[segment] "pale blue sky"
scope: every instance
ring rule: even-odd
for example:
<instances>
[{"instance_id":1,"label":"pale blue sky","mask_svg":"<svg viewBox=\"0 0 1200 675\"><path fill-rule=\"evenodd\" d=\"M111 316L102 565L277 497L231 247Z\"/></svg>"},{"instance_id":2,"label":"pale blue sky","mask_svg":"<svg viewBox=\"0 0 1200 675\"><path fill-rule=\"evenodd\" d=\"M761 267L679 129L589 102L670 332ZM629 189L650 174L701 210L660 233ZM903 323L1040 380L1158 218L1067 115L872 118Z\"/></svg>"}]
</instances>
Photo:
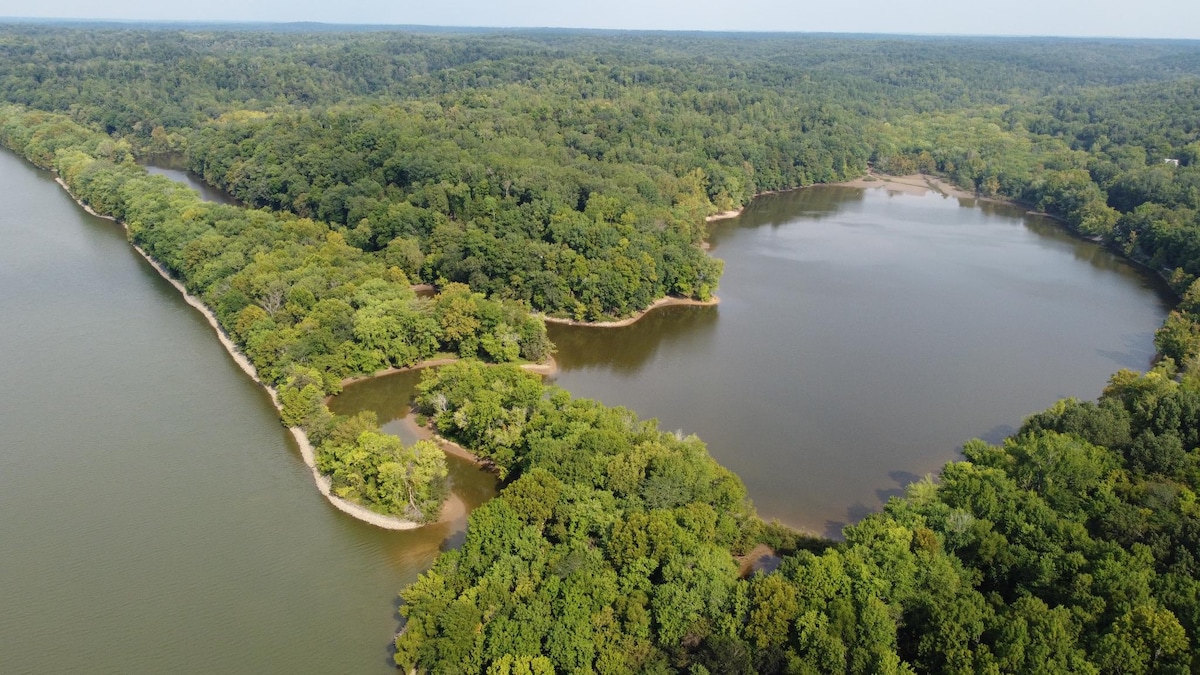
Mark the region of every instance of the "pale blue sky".
<instances>
[{"instance_id":1,"label":"pale blue sky","mask_svg":"<svg viewBox=\"0 0 1200 675\"><path fill-rule=\"evenodd\" d=\"M59 0L36 4L26 0L0 0L0 16L155 20L288 21L466 26L619 28L634 29L841 32L1149 37L1200 39L1200 0L1005 0L994 2L963 0L870 0L843 2L800 0L595 0L583 3L558 0L398 0L213 0L174 2L159 0Z\"/></svg>"}]
</instances>

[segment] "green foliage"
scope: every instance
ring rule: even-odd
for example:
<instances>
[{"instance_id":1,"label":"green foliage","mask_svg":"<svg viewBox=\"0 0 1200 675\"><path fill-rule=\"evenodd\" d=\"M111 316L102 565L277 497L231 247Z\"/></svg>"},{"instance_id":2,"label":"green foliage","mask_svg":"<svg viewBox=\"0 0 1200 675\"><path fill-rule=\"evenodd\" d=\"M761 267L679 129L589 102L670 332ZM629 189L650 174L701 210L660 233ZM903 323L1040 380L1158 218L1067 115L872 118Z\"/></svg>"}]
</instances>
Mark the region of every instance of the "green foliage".
<instances>
[{"instance_id":1,"label":"green foliage","mask_svg":"<svg viewBox=\"0 0 1200 675\"><path fill-rule=\"evenodd\" d=\"M331 490L340 497L376 506L383 512L401 514L408 518L419 521L436 519L446 495L444 479L447 475L444 453L433 442L421 441L405 449L397 437L367 429L353 439L343 439L339 433L320 446L316 457L318 469L331 477Z\"/></svg>"},{"instance_id":2,"label":"green foliage","mask_svg":"<svg viewBox=\"0 0 1200 675\"><path fill-rule=\"evenodd\" d=\"M1168 317L1163 326L1156 331L1154 342L1159 354L1172 359L1178 363L1185 363L1200 355L1200 326L1197 322L1194 314L1185 314L1174 310Z\"/></svg>"},{"instance_id":3,"label":"green foliage","mask_svg":"<svg viewBox=\"0 0 1200 675\"><path fill-rule=\"evenodd\" d=\"M865 170L936 173L984 196L1019 200L1159 271L1183 300L1155 337L1162 362L1150 374L1119 372L1097 403L1067 400L1029 418L1015 436L996 446L972 440L958 461L844 532L845 542L815 542L756 520L739 479L712 461L699 439L664 433L627 411L573 398L512 367L463 362L426 375L417 402L436 428L493 463L507 484L498 498L472 513L465 541L402 593L406 627L396 641L396 663L434 673L633 673L1186 672L1200 669L1200 374L1200 126L1200 52L1195 44L1111 41L658 35L185 32L0 26L0 98L26 107L0 107L0 141L60 176L85 203L128 224L130 237L208 304L265 381L278 388L284 424L305 427L337 494L421 521L435 518L445 489L444 457L429 443L405 448L367 416L336 418L322 404L344 378L412 364L443 351L498 362L541 361L553 350L532 310L582 319L627 315L666 294L708 298L722 267L700 250L705 215L744 205L754 193L850 178ZM185 151L190 167L260 210L214 205L132 163L134 152ZM768 540L785 558L773 574L739 580L732 555ZM442 293L423 301L408 288L415 281L436 283Z\"/></svg>"},{"instance_id":4,"label":"green foliage","mask_svg":"<svg viewBox=\"0 0 1200 675\"><path fill-rule=\"evenodd\" d=\"M741 533L755 521L740 481L716 464L697 440L659 431L652 422L641 422L628 411L573 398L512 366L486 367L477 362L463 361L424 373L417 403L441 432L489 459L510 482L499 497L472 513L463 550L444 560L403 596L407 627L397 641L397 663L434 670L460 641L437 608L469 599L482 614L482 670L508 667L523 655L543 655L560 671L599 669L620 674L653 671L675 658L680 643L738 632L747 599L728 549L741 545ZM662 495L669 484L683 487L668 498ZM427 590L433 579L443 580L435 593Z\"/></svg>"},{"instance_id":5,"label":"green foliage","mask_svg":"<svg viewBox=\"0 0 1200 675\"><path fill-rule=\"evenodd\" d=\"M571 399L562 392L521 385L521 372L463 362L427 375L419 398L444 434L491 449L513 480L495 501L474 513L462 552L444 558L429 575L441 584L437 598L423 595L424 581L404 593L408 629L398 640L398 663L434 668L459 637L434 621L438 607L473 598L483 617L483 668L506 663L507 654L543 654L559 671L614 664L611 672L638 672L659 663L697 672L1189 672L1200 602L1194 581L1200 516L1195 493L1200 477L1195 448L1200 393L1160 373L1117 375L1098 404L1066 400L1031 418L1018 434L997 447L974 441L964 449L967 461L947 465L939 482L920 482L884 510L845 530L845 543L790 554L776 573L738 581L728 551L740 545L724 514L745 499L740 489L726 496L719 467L690 453L691 441L656 431L621 411ZM582 573L589 579L585 596L570 596L571 580ZM480 400L510 416L480 415L472 408ZM528 608L543 620L519 622L518 608ZM693 465L711 466L698 481L690 476ZM616 645L646 645L646 649L609 652ZM597 499L603 508L578 508Z\"/></svg>"},{"instance_id":6,"label":"green foliage","mask_svg":"<svg viewBox=\"0 0 1200 675\"><path fill-rule=\"evenodd\" d=\"M373 373L388 367L410 366L443 350L467 344L479 345L473 354L496 361L543 360L552 350L541 321L515 306L471 295L471 318L447 339L442 320L457 291L450 298L417 299L401 270L346 244L342 234L310 219L201 202L195 193L163 178L150 176L132 161L122 146L65 118L11 107L0 108L0 140L37 162L52 165L77 197L101 213L125 220L131 239L217 312L218 319L267 383L277 386L284 425L303 427L318 444L323 470L332 475L339 495L387 512L423 520L436 518L441 506L434 498L444 490L445 465L440 451L403 455L376 437L352 440L335 447L322 443L334 422L323 402L326 395L340 392L343 378Z\"/></svg>"}]
</instances>

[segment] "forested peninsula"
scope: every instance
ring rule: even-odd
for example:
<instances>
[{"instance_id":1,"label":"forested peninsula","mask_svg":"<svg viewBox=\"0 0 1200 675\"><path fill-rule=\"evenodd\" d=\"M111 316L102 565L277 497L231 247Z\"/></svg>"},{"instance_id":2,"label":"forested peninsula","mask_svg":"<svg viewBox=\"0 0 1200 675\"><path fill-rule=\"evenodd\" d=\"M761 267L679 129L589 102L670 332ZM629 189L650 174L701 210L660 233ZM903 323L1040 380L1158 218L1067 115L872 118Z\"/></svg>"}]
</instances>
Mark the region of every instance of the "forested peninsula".
<instances>
[{"instance_id":1,"label":"forested peninsula","mask_svg":"<svg viewBox=\"0 0 1200 675\"><path fill-rule=\"evenodd\" d=\"M518 306L489 300L459 284L451 284L430 300L418 299L403 272L352 247L326 225L308 219L203 202L196 193L161 176L152 176L132 161L129 144L89 130L61 116L7 107L0 109L0 141L39 166L55 170L61 183L92 212L123 222L131 242L187 294L201 299L223 331L249 360L251 375L260 378L278 404L284 424L297 430L302 447L312 442L323 492L402 519L390 521L395 528L438 519L445 495L446 460L441 450L427 441L405 449L393 436L381 433L368 415L345 418L332 415L324 404L325 396L339 392L343 378L416 364L439 354L459 354L498 362L547 359L550 347L542 322Z\"/></svg>"},{"instance_id":2,"label":"forested peninsula","mask_svg":"<svg viewBox=\"0 0 1200 675\"><path fill-rule=\"evenodd\" d=\"M367 417L335 418L322 403L346 379L449 354L463 359L425 374L416 405L438 431L497 467L501 494L471 514L465 540L401 593L404 625L394 647L398 666L429 673L803 673L1006 672L1185 673L1200 669L1200 324L1200 44L1188 42L526 32L291 32L21 26L0 29L0 142L57 174L84 204L127 225L130 239L207 305L265 382L278 389L284 424L305 429L336 495L415 521L434 519L444 496L444 458L432 443L405 448ZM1161 358L1148 374L1120 371L1095 402L1065 400L1031 417L1001 445L967 442L963 457L843 532L844 542L814 539L759 520L738 478L711 459L699 438L660 430L626 410L577 399L508 363L542 361L553 350L537 315L608 322L639 312L664 296L707 301L717 287L722 265L701 250L707 216L740 208L758 193L861 177L869 167L891 174L932 173L974 194L1026 203L1162 274L1181 299L1155 339ZM182 152L192 170L250 207L218 206L137 166L135 157ZM735 557L767 543L783 558L776 572L741 578ZM440 292L428 301L414 296L411 283L432 283Z\"/></svg>"}]
</instances>

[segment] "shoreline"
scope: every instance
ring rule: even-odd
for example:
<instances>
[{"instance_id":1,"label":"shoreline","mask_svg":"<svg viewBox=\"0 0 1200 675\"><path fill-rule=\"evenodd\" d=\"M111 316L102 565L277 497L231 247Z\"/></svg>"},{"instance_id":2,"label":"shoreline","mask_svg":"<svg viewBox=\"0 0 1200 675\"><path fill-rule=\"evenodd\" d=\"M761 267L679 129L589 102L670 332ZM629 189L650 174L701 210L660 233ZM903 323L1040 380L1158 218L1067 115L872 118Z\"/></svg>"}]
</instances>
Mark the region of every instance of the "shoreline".
<instances>
[{"instance_id":1,"label":"shoreline","mask_svg":"<svg viewBox=\"0 0 1200 675\"><path fill-rule=\"evenodd\" d=\"M722 220L734 218L740 215L745 210L745 206L740 208L721 212L711 215L705 217L705 221L710 223ZM762 194L756 194L752 199L759 197Z\"/></svg>"},{"instance_id":2,"label":"shoreline","mask_svg":"<svg viewBox=\"0 0 1200 675\"><path fill-rule=\"evenodd\" d=\"M319 472L316 466L314 449L306 433L300 427L287 427L299 447L301 457L310 470L319 491L334 507L356 519L383 529L398 531L415 529L457 518L465 509L458 497L451 495L443 505L442 514L436 522L423 523L378 513L364 506L344 499L332 493L330 479ZM214 313L199 299L188 292L182 283L170 275L169 271L139 246L129 241L134 250L164 279L174 287L184 298L185 302L201 313L215 332L221 344L238 367L256 383L266 390L277 412L283 413L277 390L261 380L255 367L221 328ZM82 209L89 214L119 224L128 233L128 226L114 217L100 214L76 197L60 176L55 175L55 180ZM452 502L459 501L457 510Z\"/></svg>"},{"instance_id":3,"label":"shoreline","mask_svg":"<svg viewBox=\"0 0 1200 675\"><path fill-rule=\"evenodd\" d=\"M840 183L825 184L832 186L861 188L866 189L883 187L894 192L919 195L931 190L947 197L972 199L983 202L1005 205L1024 210L1024 215L1049 219L1061 226L1070 236L1093 243L1112 253L1127 264L1140 268L1162 282L1163 289L1177 299L1181 296L1171 287L1170 280L1171 271L1152 267L1144 255L1126 253L1116 242L1106 241L1101 235L1087 235L1072 228L1067 220L1063 217L1035 209L1032 204L1015 199L999 197L990 197L974 194L948 183L939 177L927 174L911 174L907 176L894 176L887 174L876 174L868 172L866 176ZM868 176L877 180L867 180Z\"/></svg>"},{"instance_id":4,"label":"shoreline","mask_svg":"<svg viewBox=\"0 0 1200 675\"><path fill-rule=\"evenodd\" d=\"M986 198L953 185L936 176L920 173L898 176L874 173L869 170L864 176L848 181L825 184L829 186L867 189L876 188L884 188L892 192L917 195L933 192L949 197L964 199L983 199L1007 204L1004 200Z\"/></svg>"},{"instance_id":5,"label":"shoreline","mask_svg":"<svg viewBox=\"0 0 1200 675\"><path fill-rule=\"evenodd\" d=\"M816 187L847 187L863 189L883 188L895 193L922 195L928 192L934 192L947 197L978 200L1011 205L1028 209L1030 206L1014 200L981 196L958 187L934 175L919 173L897 176L889 174L875 173L868 169L867 173L857 178L845 181L830 183L819 183L782 190L770 190L756 193L746 205L734 210L730 210L707 216L705 220L709 223L735 218L741 215L752 202L760 197ZM1061 218L1037 211L1027 210L1027 214L1044 216L1063 222Z\"/></svg>"},{"instance_id":6,"label":"shoreline","mask_svg":"<svg viewBox=\"0 0 1200 675\"><path fill-rule=\"evenodd\" d=\"M340 385L343 389L348 386L358 383L389 375L451 364L460 361L461 357L445 357L424 360L409 366L387 368L370 374L351 377L341 380ZM558 372L557 362L550 355L545 362L539 363L522 363L517 366L526 371L542 375L551 376ZM326 402L338 395L333 394L326 397Z\"/></svg>"},{"instance_id":7,"label":"shoreline","mask_svg":"<svg viewBox=\"0 0 1200 675\"><path fill-rule=\"evenodd\" d=\"M717 306L721 300L714 294L711 299L706 301L672 296L667 296L660 298L644 309L627 318L613 321L592 322L540 315L545 322L555 324L591 328L615 328L629 326L641 319L655 309L671 306L687 306L708 307Z\"/></svg>"},{"instance_id":8,"label":"shoreline","mask_svg":"<svg viewBox=\"0 0 1200 675\"><path fill-rule=\"evenodd\" d=\"M428 426L423 426L418 424L411 409L399 422L402 426L420 440L429 440L435 443L447 454L453 455L474 465L494 473L494 466L491 462L476 455L459 444L440 435Z\"/></svg>"}]
</instances>

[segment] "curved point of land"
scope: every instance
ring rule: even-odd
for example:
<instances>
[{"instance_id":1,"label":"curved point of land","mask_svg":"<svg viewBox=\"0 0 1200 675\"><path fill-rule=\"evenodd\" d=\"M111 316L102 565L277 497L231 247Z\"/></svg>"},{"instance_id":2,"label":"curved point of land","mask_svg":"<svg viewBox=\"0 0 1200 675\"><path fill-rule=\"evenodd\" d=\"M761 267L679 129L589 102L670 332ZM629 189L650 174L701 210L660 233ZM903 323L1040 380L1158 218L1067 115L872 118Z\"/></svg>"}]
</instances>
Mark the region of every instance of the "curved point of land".
<instances>
[{"instance_id":1,"label":"curved point of land","mask_svg":"<svg viewBox=\"0 0 1200 675\"><path fill-rule=\"evenodd\" d=\"M558 373L558 368L557 363L553 356L548 356L545 361L538 363L525 363L518 366L526 371L545 376L552 376Z\"/></svg>"},{"instance_id":2,"label":"curved point of land","mask_svg":"<svg viewBox=\"0 0 1200 675\"><path fill-rule=\"evenodd\" d=\"M736 209L725 211L710 215L705 218L706 222L711 222L734 218L740 215L744 211L745 207L740 207Z\"/></svg>"},{"instance_id":3,"label":"curved point of land","mask_svg":"<svg viewBox=\"0 0 1200 675\"><path fill-rule=\"evenodd\" d=\"M410 366L386 368L370 374L355 376L343 379L340 384L343 388L352 384L373 379L384 376L397 373L418 370L425 368L446 365L460 360L456 357L445 357L425 360L414 364ZM327 400L333 398L332 394Z\"/></svg>"},{"instance_id":4,"label":"curved point of land","mask_svg":"<svg viewBox=\"0 0 1200 675\"><path fill-rule=\"evenodd\" d=\"M433 524L454 521L465 515L466 507L460 498L451 494L444 503L441 516L434 523L423 523L378 513L362 505L343 499L332 493L330 480L316 468L314 448L303 429L291 426L291 432L299 447L302 458L311 471L318 489L335 508L359 520L384 529L395 530L410 530ZM220 327L215 315L203 302L188 292L185 286L141 248L131 243L135 250L198 311L204 316L235 363L270 395L272 403L281 414L282 408L276 389L260 379L254 366ZM893 176L869 172L863 177L830 185L860 188L885 188L891 191L920 195L929 191L960 198L982 198L929 175ZM574 326L598 328L616 328L632 325L653 310L670 306L716 306L721 300L715 295L707 301L669 296L658 299L646 308L625 319L595 322L543 316L546 322ZM403 421L418 438L432 439L446 452L485 467L489 464L461 446L438 435L428 428L420 427L410 414ZM385 369L371 374L347 378L340 383L344 386L390 374L450 364L460 359L454 356L426 360L410 366ZM93 216L118 223L128 231L128 226L114 217L100 214L73 194L61 177L55 175L55 180L83 210ZM557 373L557 365L552 356L546 362L521 364L522 369L548 376ZM745 207L708 216L705 221L712 222L736 217L744 213ZM435 289L426 283L412 286L414 291L427 292ZM756 197L774 192L763 192Z\"/></svg>"},{"instance_id":5,"label":"curved point of land","mask_svg":"<svg viewBox=\"0 0 1200 675\"><path fill-rule=\"evenodd\" d=\"M636 322L650 312L656 309L669 306L699 306L706 307L719 305L720 298L714 295L708 300L701 300L668 296L659 299L646 308L625 319L610 321L595 322L553 317L542 315L543 320L547 322L565 325L596 328L614 328L628 326Z\"/></svg>"},{"instance_id":6,"label":"curved point of land","mask_svg":"<svg viewBox=\"0 0 1200 675\"><path fill-rule=\"evenodd\" d=\"M410 530L433 524L454 521L465 515L466 507L460 498L451 494L444 503L441 516L435 523L423 523L378 513L362 505L343 499L332 493L330 480L316 468L314 448L302 428L290 427L291 432L299 448L303 460L310 469L318 489L335 508L359 520L383 529L396 530ZM200 300L188 292L185 286L140 247L131 243L136 251L169 283L178 290L187 302L204 316L235 363L270 395L273 404L281 414L282 408L276 389L260 379L254 366L221 328L214 313ZM930 191L961 198L979 198L935 177L919 174L899 177L869 173L865 177L832 185L862 188L881 187L910 194L923 194ZM668 296L661 298L632 316L616 321L592 322L543 316L546 322L575 326L599 328L617 328L631 325L655 309L671 306L716 306L721 300L715 295L708 301ZM418 438L432 439L446 452L485 467L489 464L459 445L436 434L427 428L419 427L411 415L404 418L404 422ZM343 379L342 386L390 374L449 364L457 361L456 356L428 360L406 367L385 369L372 374ZM126 224L111 216L100 214L74 195L64 181L56 174L55 181L90 215L119 223L128 231ZM522 369L544 375L554 375L558 368L552 356L546 362L538 364L521 364ZM737 217L745 207L708 216L708 222ZM413 289L423 291L432 290L432 286L418 285Z\"/></svg>"}]
</instances>

